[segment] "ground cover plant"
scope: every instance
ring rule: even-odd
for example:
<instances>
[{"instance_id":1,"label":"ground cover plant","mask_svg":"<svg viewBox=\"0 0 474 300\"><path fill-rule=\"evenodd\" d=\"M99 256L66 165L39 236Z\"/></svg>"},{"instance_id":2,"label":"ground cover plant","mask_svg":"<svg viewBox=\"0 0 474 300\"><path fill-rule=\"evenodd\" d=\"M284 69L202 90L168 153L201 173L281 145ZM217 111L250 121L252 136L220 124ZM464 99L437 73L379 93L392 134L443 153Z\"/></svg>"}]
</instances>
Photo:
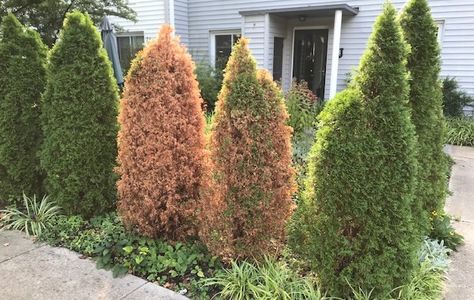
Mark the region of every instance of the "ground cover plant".
<instances>
[{"instance_id":1,"label":"ground cover plant","mask_svg":"<svg viewBox=\"0 0 474 300\"><path fill-rule=\"evenodd\" d=\"M98 32L89 17L78 12L68 14L58 41L50 51L46 89L42 101L42 129L44 137L40 156L42 168L46 171L46 191L62 208L66 214L81 214L88 217L112 209L115 205L116 194L114 169L117 152L116 137L118 128L117 124L118 96L117 86L110 63Z\"/></svg>"},{"instance_id":2,"label":"ground cover plant","mask_svg":"<svg viewBox=\"0 0 474 300\"><path fill-rule=\"evenodd\" d=\"M408 105L408 86L406 66L407 46L404 42L396 11L392 5L386 4L382 13L376 20L368 48L363 56L352 87L341 93L328 103L320 115L316 140L309 157L308 176L299 215L298 230L292 231L291 244L293 250L309 260L312 268L318 275L321 281L321 288L330 295L348 298L352 292L347 283L356 288L372 292L372 297L382 297L388 294L396 287L409 282L416 260L416 255L421 239L414 231L411 215L411 208L416 180L415 133L410 120ZM384 272L388 269L398 272Z\"/></svg>"},{"instance_id":3,"label":"ground cover plant","mask_svg":"<svg viewBox=\"0 0 474 300\"><path fill-rule=\"evenodd\" d=\"M127 231L117 214L106 214L87 220L80 216L53 216L52 224L40 235L40 240L45 241L54 246L62 246L96 259L97 267L111 270L115 276L120 276L126 273L131 273L176 291L187 292L187 296L197 299L208 298L213 294L212 288L206 286L200 281L206 277L211 277L217 274L222 268L219 260L209 254L203 245L197 242L177 243L170 243L163 240L144 237Z\"/></svg>"},{"instance_id":4,"label":"ground cover plant","mask_svg":"<svg viewBox=\"0 0 474 300\"><path fill-rule=\"evenodd\" d=\"M196 212L200 202L200 190L207 172L205 142L205 121L197 82L193 71L194 67L190 56L172 33L171 27L163 25L157 39L147 44L146 48L136 56L126 79L124 93L120 105L121 109L119 118L120 128L118 140L119 147L117 171L121 178L118 182L118 211L128 228L136 230L142 234L152 237L165 237L170 240L182 240L189 236L197 235Z\"/></svg>"},{"instance_id":5,"label":"ground cover plant","mask_svg":"<svg viewBox=\"0 0 474 300\"><path fill-rule=\"evenodd\" d=\"M209 180L209 187L205 189L202 203L200 236L211 252L226 259L249 258L261 258L264 254L276 253L284 238L286 222L293 209L292 194L295 189L294 172L291 166L291 128L285 124L288 117L281 92L266 71L257 72L256 63L250 52L247 39L241 39L235 46L226 68L224 80L217 104L209 139L211 170L212 174Z\"/></svg>"},{"instance_id":6,"label":"ground cover plant","mask_svg":"<svg viewBox=\"0 0 474 300\"><path fill-rule=\"evenodd\" d=\"M454 145L465 146L474 146L474 119L461 117L459 118L447 118L446 122L447 128L446 143Z\"/></svg>"},{"instance_id":7,"label":"ground cover plant","mask_svg":"<svg viewBox=\"0 0 474 300\"><path fill-rule=\"evenodd\" d=\"M411 47L407 62L407 68L410 73L410 81L409 104L411 108L411 119L415 127L417 138L417 157L418 163L417 186L412 207L413 218L417 223L415 229L421 228L423 234L427 233L430 227L429 214L434 211L443 211L445 202L447 181L446 172L447 166L444 157L444 121L442 107L442 92L439 80L440 68L440 48L438 42L438 28L431 14L430 8L426 0L410 0L404 7L400 17L400 21L406 41Z\"/></svg>"},{"instance_id":8,"label":"ground cover plant","mask_svg":"<svg viewBox=\"0 0 474 300\"><path fill-rule=\"evenodd\" d=\"M21 199L21 192L31 195L42 191L42 175L37 154L40 146L42 133L39 120L40 114L40 99L46 83L46 58L47 48L42 42L37 32L22 25L11 13L3 17L0 29L0 87L0 207L9 200Z\"/></svg>"}]
</instances>

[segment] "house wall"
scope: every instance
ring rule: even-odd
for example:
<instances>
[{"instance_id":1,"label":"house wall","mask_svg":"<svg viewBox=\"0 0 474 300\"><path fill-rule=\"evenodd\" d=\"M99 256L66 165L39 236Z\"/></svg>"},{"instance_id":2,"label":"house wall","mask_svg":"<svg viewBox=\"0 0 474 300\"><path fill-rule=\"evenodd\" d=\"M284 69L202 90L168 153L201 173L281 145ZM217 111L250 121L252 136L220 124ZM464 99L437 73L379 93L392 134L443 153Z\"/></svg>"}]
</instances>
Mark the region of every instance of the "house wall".
<instances>
[{"instance_id":1,"label":"house wall","mask_svg":"<svg viewBox=\"0 0 474 300\"><path fill-rule=\"evenodd\" d=\"M130 0L129 5L137 14L137 23L116 17L110 17L111 23L118 25L126 31L137 32L144 32L144 37L146 41L155 37L160 26L168 21L169 14L167 10L168 0Z\"/></svg>"},{"instance_id":2,"label":"house wall","mask_svg":"<svg viewBox=\"0 0 474 300\"><path fill-rule=\"evenodd\" d=\"M342 1L320 0L297 0L287 1L265 0L193 0L188 3L189 17L189 48L194 58L199 61L209 59L209 32L215 30L234 29L241 26L243 34L251 39L250 46L260 66L263 66L265 31L264 27L265 21L264 15L242 17L238 11L260 10L310 5L319 5L340 4ZM474 96L474 0L429 0L435 20L444 20L444 30L442 38L442 76L454 76L465 91ZM359 15L352 17L344 16L343 19L340 48L344 48L344 55L339 61L338 84L338 90L344 89L346 74L358 65L361 56L366 47L368 38L372 30L373 23L377 15L381 13L383 0L353 0L344 2L354 7L359 7ZM300 24L295 20L293 24L286 24L288 34L285 39L284 82L284 87L288 87L288 83L291 78L291 59L287 58L291 55L292 25L304 26L309 24L308 20ZM329 88L331 51L329 48L326 81L326 88ZM406 0L391 0L397 9L401 9ZM332 17L327 25L331 27L329 34L329 47L332 47ZM270 44L268 59L272 58L273 51ZM268 61L267 65L270 69L272 64ZM273 40L270 35L269 42ZM274 23L270 17L270 23Z\"/></svg>"},{"instance_id":3,"label":"house wall","mask_svg":"<svg viewBox=\"0 0 474 300\"><path fill-rule=\"evenodd\" d=\"M188 23L188 0L174 0L175 14L175 18L174 22L175 30L176 34L180 36L181 41L185 44L188 44L189 40L188 39L189 33L188 28L189 30Z\"/></svg>"}]
</instances>

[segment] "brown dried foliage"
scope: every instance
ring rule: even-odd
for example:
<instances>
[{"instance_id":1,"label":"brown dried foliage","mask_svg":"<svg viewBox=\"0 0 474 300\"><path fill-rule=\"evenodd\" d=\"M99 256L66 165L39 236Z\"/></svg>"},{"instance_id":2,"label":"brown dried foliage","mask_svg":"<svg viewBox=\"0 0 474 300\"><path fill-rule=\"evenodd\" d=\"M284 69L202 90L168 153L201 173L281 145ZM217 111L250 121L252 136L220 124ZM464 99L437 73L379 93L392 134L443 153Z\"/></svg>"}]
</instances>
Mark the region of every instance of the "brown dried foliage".
<instances>
[{"instance_id":1,"label":"brown dried foliage","mask_svg":"<svg viewBox=\"0 0 474 300\"><path fill-rule=\"evenodd\" d=\"M235 47L227 66L223 86L219 96L214 122L209 141L212 175L209 187L203 195L200 236L211 252L226 259L254 258L258 259L276 253L285 237L285 225L294 208L292 197L295 187L294 171L291 166L291 147L290 143L292 128L286 125L288 117L281 92L266 71L257 71L255 61L251 56L244 38Z\"/></svg>"},{"instance_id":2,"label":"brown dried foliage","mask_svg":"<svg viewBox=\"0 0 474 300\"><path fill-rule=\"evenodd\" d=\"M137 55L126 79L125 89L121 104L119 120L121 126L118 139L119 146L118 165L118 173L121 177L118 183L118 210L125 224L143 234L152 237L164 237L170 240L181 240L188 236L196 234L196 211L199 204L199 192L206 169L205 156L205 119L201 108L202 102L197 82L193 73L194 67L190 56L179 42L178 38L173 37L171 26L165 25L161 29L157 39L148 43L145 49Z\"/></svg>"}]
</instances>

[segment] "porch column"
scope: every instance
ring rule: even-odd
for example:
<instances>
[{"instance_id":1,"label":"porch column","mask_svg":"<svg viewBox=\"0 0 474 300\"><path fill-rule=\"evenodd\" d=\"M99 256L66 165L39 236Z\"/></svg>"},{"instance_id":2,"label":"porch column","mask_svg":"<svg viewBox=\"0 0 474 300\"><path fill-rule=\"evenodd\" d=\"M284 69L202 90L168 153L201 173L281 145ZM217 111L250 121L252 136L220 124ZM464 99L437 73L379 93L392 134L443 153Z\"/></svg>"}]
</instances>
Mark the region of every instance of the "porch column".
<instances>
[{"instance_id":1,"label":"porch column","mask_svg":"<svg viewBox=\"0 0 474 300\"><path fill-rule=\"evenodd\" d=\"M334 28L332 54L331 68L330 89L330 98L332 98L336 95L337 89L338 67L339 59L340 39L341 35L342 17L342 10L336 10L335 13L334 24Z\"/></svg>"}]
</instances>

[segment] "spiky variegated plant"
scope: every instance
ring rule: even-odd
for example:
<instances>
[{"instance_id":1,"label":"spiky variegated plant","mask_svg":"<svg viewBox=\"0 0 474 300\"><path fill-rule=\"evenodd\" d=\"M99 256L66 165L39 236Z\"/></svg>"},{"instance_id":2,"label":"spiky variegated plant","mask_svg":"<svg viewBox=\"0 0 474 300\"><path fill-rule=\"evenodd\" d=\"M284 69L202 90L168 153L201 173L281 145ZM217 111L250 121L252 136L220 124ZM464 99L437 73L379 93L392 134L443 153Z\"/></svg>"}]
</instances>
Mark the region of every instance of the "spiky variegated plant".
<instances>
[{"instance_id":1,"label":"spiky variegated plant","mask_svg":"<svg viewBox=\"0 0 474 300\"><path fill-rule=\"evenodd\" d=\"M60 207L56 205L53 201L50 201L48 196L44 196L40 202L37 201L36 195L30 198L23 194L23 198L24 208L21 210L17 208L8 208L0 211L4 215L0 220L0 228L5 229L18 230L26 232L29 235L39 236L46 227L50 226L51 219L60 212Z\"/></svg>"}]
</instances>

